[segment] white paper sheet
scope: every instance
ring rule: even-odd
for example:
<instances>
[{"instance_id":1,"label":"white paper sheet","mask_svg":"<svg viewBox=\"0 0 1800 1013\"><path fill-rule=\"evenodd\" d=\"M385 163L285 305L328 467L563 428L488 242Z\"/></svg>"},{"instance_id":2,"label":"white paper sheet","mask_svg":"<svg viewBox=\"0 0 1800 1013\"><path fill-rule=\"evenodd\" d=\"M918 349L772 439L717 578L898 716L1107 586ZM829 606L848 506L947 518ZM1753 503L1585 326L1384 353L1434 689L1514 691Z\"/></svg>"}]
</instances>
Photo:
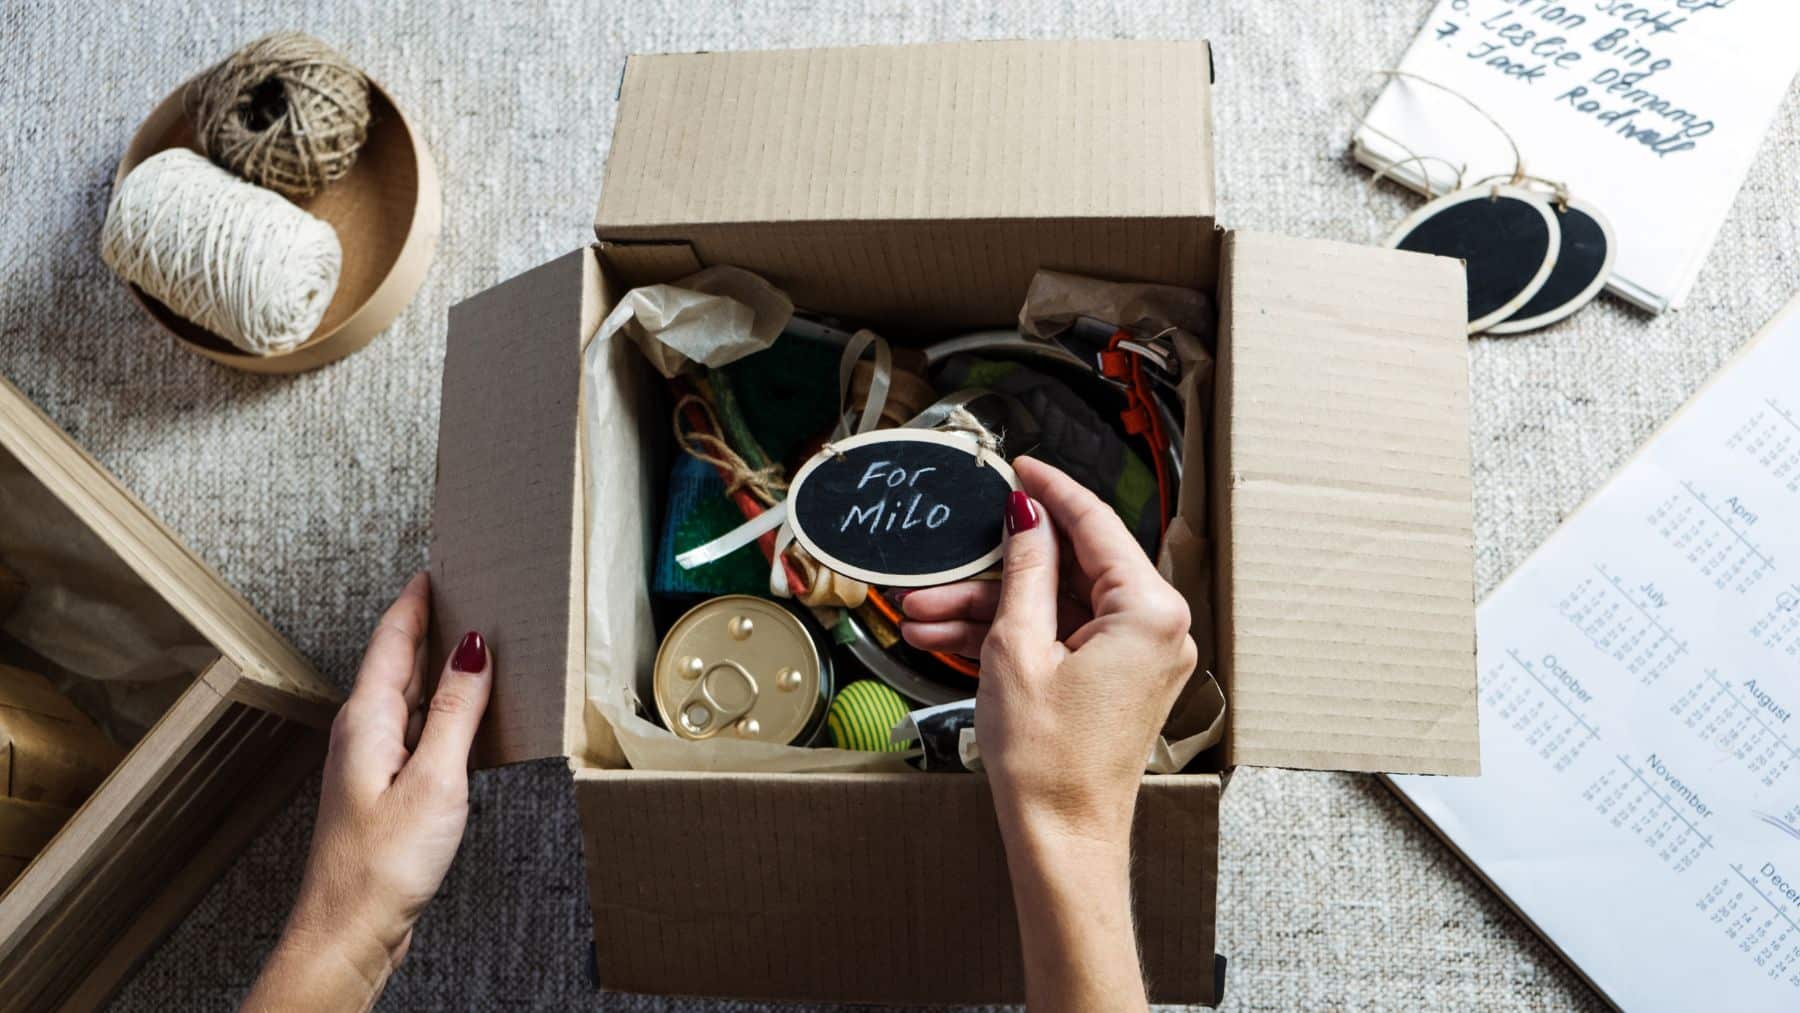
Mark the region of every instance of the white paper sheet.
<instances>
[{"instance_id":1,"label":"white paper sheet","mask_svg":"<svg viewBox=\"0 0 1800 1013\"><path fill-rule=\"evenodd\" d=\"M1779 0L1440 0L1397 69L1449 86L1482 106L1512 134L1522 150L1526 172L1560 181L1601 208L1615 227L1621 245L1609 289L1652 312L1682 304L1800 63L1800 2ZM1463 103L1430 87L1400 78L1384 88L1366 122L1421 155L1435 155L1468 167L1467 181L1513 170L1512 153L1497 130ZM1356 133L1356 158L1371 167L1394 165L1391 174L1413 188L1441 193L1454 187L1452 171L1439 162L1428 163L1429 182L1400 146L1366 129Z\"/></svg>"},{"instance_id":2,"label":"white paper sheet","mask_svg":"<svg viewBox=\"0 0 1800 1013\"><path fill-rule=\"evenodd\" d=\"M1800 1010L1800 434L1800 298L1770 328L1482 605L1478 616L1482 774L1479 778L1394 777L1398 790L1614 1002L1626 1010Z\"/></svg>"}]
</instances>

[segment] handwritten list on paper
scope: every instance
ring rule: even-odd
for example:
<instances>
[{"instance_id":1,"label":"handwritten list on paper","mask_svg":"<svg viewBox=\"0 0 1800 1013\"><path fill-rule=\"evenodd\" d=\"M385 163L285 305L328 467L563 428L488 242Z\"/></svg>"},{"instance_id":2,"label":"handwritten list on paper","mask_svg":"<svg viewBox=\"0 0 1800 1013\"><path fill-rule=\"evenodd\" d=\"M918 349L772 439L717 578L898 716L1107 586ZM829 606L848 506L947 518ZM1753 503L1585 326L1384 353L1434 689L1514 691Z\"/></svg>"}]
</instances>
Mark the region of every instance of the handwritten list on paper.
<instances>
[{"instance_id":1,"label":"handwritten list on paper","mask_svg":"<svg viewBox=\"0 0 1800 1013\"><path fill-rule=\"evenodd\" d=\"M1777 323L1488 599L1478 612L1482 776L1475 778L1394 777L1398 791L1614 1003L1627 1010L1800 1010L1800 687L1800 384L1800 302L1797 298Z\"/></svg>"},{"instance_id":2,"label":"handwritten list on paper","mask_svg":"<svg viewBox=\"0 0 1800 1013\"><path fill-rule=\"evenodd\" d=\"M1526 173L1561 182L1611 219L1621 245L1609 288L1648 310L1679 306L1697 275L1774 115L1800 66L1800 4L1790 0L1440 0L1397 69L1454 90L1492 116L1518 143ZM1513 174L1514 158L1504 135L1462 100L1418 81L1396 78L1382 91L1355 138L1357 159L1422 190L1440 193L1454 188L1456 173L1445 164L1467 167L1466 181Z\"/></svg>"}]
</instances>

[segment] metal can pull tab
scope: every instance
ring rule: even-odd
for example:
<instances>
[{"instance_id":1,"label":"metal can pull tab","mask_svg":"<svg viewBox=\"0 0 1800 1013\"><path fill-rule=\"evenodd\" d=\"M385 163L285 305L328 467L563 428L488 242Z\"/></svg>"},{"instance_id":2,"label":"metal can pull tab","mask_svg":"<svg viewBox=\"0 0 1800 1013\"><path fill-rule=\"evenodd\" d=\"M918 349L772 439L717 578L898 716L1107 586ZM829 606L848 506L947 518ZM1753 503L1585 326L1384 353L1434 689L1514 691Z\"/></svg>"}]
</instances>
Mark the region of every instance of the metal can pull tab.
<instances>
[{"instance_id":1,"label":"metal can pull tab","mask_svg":"<svg viewBox=\"0 0 1800 1013\"><path fill-rule=\"evenodd\" d=\"M744 738L756 738L760 731L757 720L747 716L758 698L760 687L754 675L740 663L728 659L705 667L678 710L677 719L689 737L697 739L710 738L728 729L733 729Z\"/></svg>"}]
</instances>

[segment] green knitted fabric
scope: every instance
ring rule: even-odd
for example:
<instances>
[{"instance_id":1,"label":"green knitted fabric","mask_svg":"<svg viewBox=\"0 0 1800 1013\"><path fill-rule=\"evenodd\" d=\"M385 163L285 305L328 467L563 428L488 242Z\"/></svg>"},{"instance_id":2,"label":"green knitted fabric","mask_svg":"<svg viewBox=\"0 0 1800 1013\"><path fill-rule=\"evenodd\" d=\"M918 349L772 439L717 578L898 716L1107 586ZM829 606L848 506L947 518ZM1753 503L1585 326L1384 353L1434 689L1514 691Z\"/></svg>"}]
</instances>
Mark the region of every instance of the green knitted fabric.
<instances>
[{"instance_id":1,"label":"green knitted fabric","mask_svg":"<svg viewBox=\"0 0 1800 1013\"><path fill-rule=\"evenodd\" d=\"M790 337L779 340L770 348L723 367L708 370L701 385L708 395L725 439L755 469L773 462L791 465L789 458L807 443L829 431L835 418L837 348L826 343ZM671 461L669 495L654 568L653 590L662 594L768 594L769 566L755 542L711 563L685 571L675 561L675 556L737 528L745 519L712 466L676 450Z\"/></svg>"},{"instance_id":2,"label":"green knitted fabric","mask_svg":"<svg viewBox=\"0 0 1800 1013\"><path fill-rule=\"evenodd\" d=\"M734 422L726 417L729 409L773 461L793 466L791 458L810 442L827 434L834 424L837 410L837 367L841 349L825 342L786 336L763 351L708 372L718 396L721 422L729 431Z\"/></svg>"},{"instance_id":3,"label":"green knitted fabric","mask_svg":"<svg viewBox=\"0 0 1800 1013\"><path fill-rule=\"evenodd\" d=\"M667 510L655 560L653 590L660 594L767 594L770 567L754 542L708 564L685 570L675 562L675 555L706 543L740 526L745 518L727 494L713 466L677 451L671 470Z\"/></svg>"}]
</instances>

